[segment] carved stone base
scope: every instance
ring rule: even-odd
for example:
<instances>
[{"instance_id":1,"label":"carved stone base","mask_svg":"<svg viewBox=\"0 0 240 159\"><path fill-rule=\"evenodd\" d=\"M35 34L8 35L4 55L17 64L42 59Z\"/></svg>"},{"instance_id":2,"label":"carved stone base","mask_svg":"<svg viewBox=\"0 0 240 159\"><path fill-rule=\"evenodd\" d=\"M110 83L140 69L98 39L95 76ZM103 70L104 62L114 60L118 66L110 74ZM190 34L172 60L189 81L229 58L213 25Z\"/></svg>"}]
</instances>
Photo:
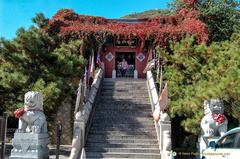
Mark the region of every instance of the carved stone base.
<instances>
[{"instance_id":1,"label":"carved stone base","mask_svg":"<svg viewBox=\"0 0 240 159\"><path fill-rule=\"evenodd\" d=\"M9 158L10 159L45 159L49 158L49 149L47 145L48 145L49 141L49 137L48 133L35 134L27 133L15 133L12 141L13 149L11 150L11 154Z\"/></svg>"}]
</instances>

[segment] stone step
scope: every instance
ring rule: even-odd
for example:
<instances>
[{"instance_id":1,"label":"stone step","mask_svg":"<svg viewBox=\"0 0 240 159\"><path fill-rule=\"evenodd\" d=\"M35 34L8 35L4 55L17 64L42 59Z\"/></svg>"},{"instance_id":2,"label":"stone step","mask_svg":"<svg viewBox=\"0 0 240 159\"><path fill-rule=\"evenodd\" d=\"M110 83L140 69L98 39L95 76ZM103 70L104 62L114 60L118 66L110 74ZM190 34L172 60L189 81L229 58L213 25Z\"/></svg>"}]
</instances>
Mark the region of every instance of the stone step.
<instances>
[{"instance_id":1,"label":"stone step","mask_svg":"<svg viewBox=\"0 0 240 159\"><path fill-rule=\"evenodd\" d=\"M107 93L113 92L118 93L130 93L135 92L140 93L144 94L142 93L147 93L148 91L147 92L147 87L139 86L141 87L136 86L138 87L133 87L129 89L130 88L118 87L114 86L112 87L102 86L101 89L102 92Z\"/></svg>"},{"instance_id":2,"label":"stone step","mask_svg":"<svg viewBox=\"0 0 240 159\"><path fill-rule=\"evenodd\" d=\"M111 100L115 101L115 100L119 101L123 100L121 101L133 101L137 100L142 101L148 101L149 99L149 97L147 96L138 95L137 97L129 94L122 96L117 95L119 96L101 96L100 99L103 100Z\"/></svg>"},{"instance_id":3,"label":"stone step","mask_svg":"<svg viewBox=\"0 0 240 159\"><path fill-rule=\"evenodd\" d=\"M118 105L122 105L126 104L124 105L140 104L150 104L150 101L149 100L140 98L141 99L134 98L127 100L123 100L119 99L119 100L114 99L116 100L112 100L104 99L100 98L98 102L99 103L111 104Z\"/></svg>"},{"instance_id":4,"label":"stone step","mask_svg":"<svg viewBox=\"0 0 240 159\"><path fill-rule=\"evenodd\" d=\"M90 143L104 143L117 144L115 143L119 144L122 143L120 144L131 143L137 144L142 143L153 144L157 144L157 140L155 139L111 139L97 138L99 139L93 138L87 138L87 142Z\"/></svg>"},{"instance_id":5,"label":"stone step","mask_svg":"<svg viewBox=\"0 0 240 159\"><path fill-rule=\"evenodd\" d=\"M104 115L109 116L114 115L112 116L119 115L125 115L125 116L129 114L132 116L136 117L139 116L145 116L147 117L151 111L151 109L148 110L150 111L145 111L139 112L139 110L131 110L133 111L129 110L118 110L114 111L108 110L101 110L103 111L99 110L96 110L96 116L100 116Z\"/></svg>"},{"instance_id":6,"label":"stone step","mask_svg":"<svg viewBox=\"0 0 240 159\"><path fill-rule=\"evenodd\" d=\"M155 129L153 117L149 115L153 112L152 111L146 84L146 80L130 80L126 81L117 79L104 79L100 96L95 111L85 145L86 154L87 158L126 158L147 158L149 159L160 158L160 152Z\"/></svg>"},{"instance_id":7,"label":"stone step","mask_svg":"<svg viewBox=\"0 0 240 159\"><path fill-rule=\"evenodd\" d=\"M111 113L107 113L101 112L103 113L97 112L96 113L94 119L95 117L97 118L98 116L98 119L106 119L107 121L107 118L111 118L111 116L114 121L114 117L118 118L122 118L122 120L126 120L126 119L131 117L126 116L126 114L131 115L132 118L138 118L143 117L143 118L145 117L146 118L150 116L149 113L151 113L150 110L149 112L143 113L139 114L141 113L131 113L133 114L129 113L125 113L127 114L121 113L122 114L118 113L113 113L115 112Z\"/></svg>"},{"instance_id":8,"label":"stone step","mask_svg":"<svg viewBox=\"0 0 240 159\"><path fill-rule=\"evenodd\" d=\"M137 108L127 109L118 109L114 110L114 106L113 108L109 109L111 108L102 109L104 108L99 108L95 110L96 112L97 113L102 114L100 113L105 114L107 113L107 115L112 114L120 114L125 113L123 114L127 113L131 113L132 115L137 114L145 114L143 115L148 114L148 116L151 111L151 109L149 108L141 109Z\"/></svg>"},{"instance_id":9,"label":"stone step","mask_svg":"<svg viewBox=\"0 0 240 159\"><path fill-rule=\"evenodd\" d=\"M143 149L148 148L158 148L159 145L157 144L140 143L136 144L132 143L124 143L126 144L118 143L111 144L107 143L87 143L86 142L85 147L97 147L112 148L145 148Z\"/></svg>"},{"instance_id":10,"label":"stone step","mask_svg":"<svg viewBox=\"0 0 240 159\"><path fill-rule=\"evenodd\" d=\"M101 93L100 97L102 98L106 97L104 98L108 97L109 98L111 97L115 99L119 98L117 97L121 98L126 97L127 100L129 96L136 98L142 98L140 97L149 98L148 94L141 92L132 92L120 93L116 92L110 93L101 92Z\"/></svg>"},{"instance_id":11,"label":"stone step","mask_svg":"<svg viewBox=\"0 0 240 159\"><path fill-rule=\"evenodd\" d=\"M96 106L96 110L100 109L101 110L113 110L111 111L120 110L133 111L131 110L139 111L137 110L142 111L146 111L144 110L148 111L150 109L151 111L151 106L148 104L129 104L119 105L109 104L103 103L99 103L97 107Z\"/></svg>"},{"instance_id":12,"label":"stone step","mask_svg":"<svg viewBox=\"0 0 240 159\"><path fill-rule=\"evenodd\" d=\"M159 153L160 151L157 147L155 148L143 148L145 149L141 148L113 148L97 147L86 147L85 150L91 152L108 152L123 153L123 152L128 153Z\"/></svg>"},{"instance_id":13,"label":"stone step","mask_svg":"<svg viewBox=\"0 0 240 159\"><path fill-rule=\"evenodd\" d=\"M100 130L111 131L155 131L155 128L151 126L142 128L136 127L123 127L119 126L113 127L104 127L98 126L100 127L91 127L90 130L91 131L97 130L102 131Z\"/></svg>"},{"instance_id":14,"label":"stone step","mask_svg":"<svg viewBox=\"0 0 240 159\"><path fill-rule=\"evenodd\" d=\"M123 120L119 118L119 119L110 120L106 120L99 118L94 118L92 121L93 124L102 124L100 123L107 124L140 124L144 125L146 124L144 123L149 124L153 123L153 119L147 119L149 118L138 120L139 121L135 120Z\"/></svg>"},{"instance_id":15,"label":"stone step","mask_svg":"<svg viewBox=\"0 0 240 159\"><path fill-rule=\"evenodd\" d=\"M151 134L147 134L135 135L125 135L113 134L115 135L111 134L94 134L90 133L92 134L88 134L88 138L96 138L111 139L148 139L146 138L156 139L156 133L155 135Z\"/></svg>"},{"instance_id":16,"label":"stone step","mask_svg":"<svg viewBox=\"0 0 240 159\"><path fill-rule=\"evenodd\" d=\"M143 127L152 128L153 126L153 124L145 123L139 123L135 122L129 123L123 123L111 122L107 122L107 121L103 123L99 123L93 122L91 126L96 127L122 127L127 128L125 127L130 128L145 128Z\"/></svg>"},{"instance_id":17,"label":"stone step","mask_svg":"<svg viewBox=\"0 0 240 159\"><path fill-rule=\"evenodd\" d=\"M125 152L121 153L107 152L108 153L94 152L87 153L89 152L86 153L87 158L115 158L115 159L118 158L139 158L137 159L141 158L154 159L158 159L160 158L159 153L123 153Z\"/></svg>"},{"instance_id":18,"label":"stone step","mask_svg":"<svg viewBox=\"0 0 240 159\"><path fill-rule=\"evenodd\" d=\"M110 124L112 123L108 124L109 123L101 124L94 124L94 123L90 126L93 127L94 127L99 130L105 130L109 131L107 130L114 131L125 131L123 130L127 131L125 130L132 131L137 131L142 129L146 130L145 129L151 130L154 129L152 130L156 129L151 125L145 124L146 125L138 124Z\"/></svg>"},{"instance_id":19,"label":"stone step","mask_svg":"<svg viewBox=\"0 0 240 159\"><path fill-rule=\"evenodd\" d=\"M142 95L149 97L148 93L144 91L147 91L145 90L141 90L137 89L139 90L133 90L129 92L120 92L115 90L107 91L101 90L101 95L104 96L122 96L131 95L136 97L140 96L144 96Z\"/></svg>"},{"instance_id":20,"label":"stone step","mask_svg":"<svg viewBox=\"0 0 240 159\"><path fill-rule=\"evenodd\" d=\"M153 120L153 118L149 116L139 117L131 117L122 115L108 116L98 116L95 114L93 118L93 121L97 121L101 122L108 121L114 122L117 121L121 121L125 122L123 121L136 122L146 122L151 120L152 122Z\"/></svg>"},{"instance_id":21,"label":"stone step","mask_svg":"<svg viewBox=\"0 0 240 159\"><path fill-rule=\"evenodd\" d=\"M122 85L124 86L106 86L102 85L101 90L101 91L106 92L116 92L121 93L121 92L123 93L136 91L139 92L140 90L146 93L147 91L147 87L145 86L138 85L140 86L135 85L130 87L128 86Z\"/></svg>"},{"instance_id":22,"label":"stone step","mask_svg":"<svg viewBox=\"0 0 240 159\"><path fill-rule=\"evenodd\" d=\"M146 88L140 87L142 88L133 88L130 90L123 89L119 89L112 87L113 88L109 87L102 87L101 92L105 94L111 94L109 95L114 94L120 94L129 93L133 93L135 92L140 94L144 94L146 93L147 95L148 90L147 92Z\"/></svg>"},{"instance_id":23,"label":"stone step","mask_svg":"<svg viewBox=\"0 0 240 159\"><path fill-rule=\"evenodd\" d=\"M153 136L157 133L156 132L151 130L150 132L150 130L134 131L121 131L105 130L93 130L89 132L89 135L94 134L99 135L97 134L102 135L109 135L107 134L112 135L146 135Z\"/></svg>"},{"instance_id":24,"label":"stone step","mask_svg":"<svg viewBox=\"0 0 240 159\"><path fill-rule=\"evenodd\" d=\"M117 86L125 84L129 85L136 84L145 84L146 86L146 80L136 81L129 81L131 80L125 81L115 81L117 80L113 81L108 81L104 80L103 85L111 85L109 86L113 85Z\"/></svg>"}]
</instances>

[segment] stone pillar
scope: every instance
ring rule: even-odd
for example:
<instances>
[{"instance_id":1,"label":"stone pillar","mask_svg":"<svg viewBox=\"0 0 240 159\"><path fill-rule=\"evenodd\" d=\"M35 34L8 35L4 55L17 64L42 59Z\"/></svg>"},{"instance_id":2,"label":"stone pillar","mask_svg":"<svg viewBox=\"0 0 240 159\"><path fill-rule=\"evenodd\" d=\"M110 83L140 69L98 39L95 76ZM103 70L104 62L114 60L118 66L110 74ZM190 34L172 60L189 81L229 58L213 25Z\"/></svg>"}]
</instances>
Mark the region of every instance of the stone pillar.
<instances>
[{"instance_id":1,"label":"stone pillar","mask_svg":"<svg viewBox=\"0 0 240 159\"><path fill-rule=\"evenodd\" d=\"M137 79L138 77L138 71L136 70L134 70L134 78Z\"/></svg>"},{"instance_id":2,"label":"stone pillar","mask_svg":"<svg viewBox=\"0 0 240 159\"><path fill-rule=\"evenodd\" d=\"M112 78L116 78L116 70L113 70L112 73Z\"/></svg>"},{"instance_id":3,"label":"stone pillar","mask_svg":"<svg viewBox=\"0 0 240 159\"><path fill-rule=\"evenodd\" d=\"M159 123L160 131L160 136L159 134L160 139L159 140L160 142L159 147L161 155L161 158L164 159L171 159L172 157L171 153L172 149L171 136L171 125L170 116L169 118L168 114L164 113L161 118L161 120L157 123Z\"/></svg>"}]
</instances>

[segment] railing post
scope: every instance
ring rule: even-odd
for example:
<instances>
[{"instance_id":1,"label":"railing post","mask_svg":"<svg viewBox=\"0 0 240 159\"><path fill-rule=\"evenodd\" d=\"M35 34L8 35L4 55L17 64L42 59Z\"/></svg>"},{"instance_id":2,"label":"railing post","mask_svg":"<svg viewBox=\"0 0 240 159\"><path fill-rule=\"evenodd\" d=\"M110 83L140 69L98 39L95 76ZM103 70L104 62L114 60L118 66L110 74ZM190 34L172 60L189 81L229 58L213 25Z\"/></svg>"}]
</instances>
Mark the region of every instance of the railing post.
<instances>
[{"instance_id":1,"label":"railing post","mask_svg":"<svg viewBox=\"0 0 240 159\"><path fill-rule=\"evenodd\" d=\"M160 130L159 129L160 134L159 138L160 137L159 141L160 141L159 147L161 154L161 158L167 159L171 159L171 152L172 148L171 137L171 125L170 116L169 118L168 114L164 113L161 117L162 119L159 121L158 122Z\"/></svg>"},{"instance_id":2,"label":"railing post","mask_svg":"<svg viewBox=\"0 0 240 159\"><path fill-rule=\"evenodd\" d=\"M58 121L57 126L57 137L56 152L56 159L59 159L60 145L61 140L62 128L60 121Z\"/></svg>"},{"instance_id":3,"label":"railing post","mask_svg":"<svg viewBox=\"0 0 240 159\"><path fill-rule=\"evenodd\" d=\"M5 142L6 138L7 124L7 114L9 113L5 112L4 111L2 119L0 120L1 124L0 126L1 126L0 138L1 142L1 158L4 159L5 157Z\"/></svg>"}]
</instances>

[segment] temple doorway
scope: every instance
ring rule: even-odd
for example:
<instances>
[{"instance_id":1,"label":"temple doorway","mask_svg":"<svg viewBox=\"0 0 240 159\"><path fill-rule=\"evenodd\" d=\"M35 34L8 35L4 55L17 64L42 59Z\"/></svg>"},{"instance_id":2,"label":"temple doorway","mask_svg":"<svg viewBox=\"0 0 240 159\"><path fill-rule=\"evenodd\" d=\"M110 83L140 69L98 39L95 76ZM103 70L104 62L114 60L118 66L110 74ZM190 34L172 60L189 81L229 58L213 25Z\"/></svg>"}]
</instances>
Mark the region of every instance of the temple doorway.
<instances>
[{"instance_id":1,"label":"temple doorway","mask_svg":"<svg viewBox=\"0 0 240 159\"><path fill-rule=\"evenodd\" d=\"M115 62L116 76L119 77L123 77L121 76L121 72L120 70L121 66L117 63L120 62L121 62L124 57L126 62L127 60L128 65L128 69L125 76L128 77L134 77L135 63L135 52L116 52L116 64Z\"/></svg>"}]
</instances>

